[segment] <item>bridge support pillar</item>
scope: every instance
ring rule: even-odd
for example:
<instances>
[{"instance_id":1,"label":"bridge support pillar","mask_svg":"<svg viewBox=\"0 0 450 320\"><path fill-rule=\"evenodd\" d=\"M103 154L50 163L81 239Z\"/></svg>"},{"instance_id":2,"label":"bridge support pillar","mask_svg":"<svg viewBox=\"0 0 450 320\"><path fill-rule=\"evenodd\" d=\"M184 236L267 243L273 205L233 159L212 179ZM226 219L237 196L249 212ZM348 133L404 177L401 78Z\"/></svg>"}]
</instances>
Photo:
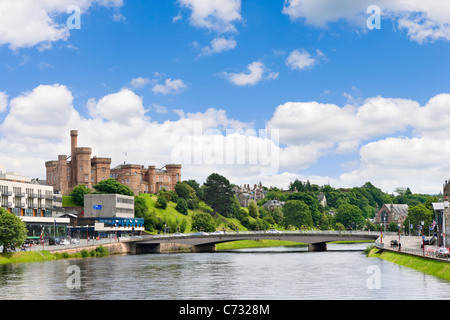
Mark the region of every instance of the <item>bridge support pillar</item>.
<instances>
[{"instance_id":1,"label":"bridge support pillar","mask_svg":"<svg viewBox=\"0 0 450 320\"><path fill-rule=\"evenodd\" d=\"M205 244L207 245L202 245L192 246L192 252L216 252L216 245L214 244Z\"/></svg>"},{"instance_id":2,"label":"bridge support pillar","mask_svg":"<svg viewBox=\"0 0 450 320\"><path fill-rule=\"evenodd\" d=\"M327 245L324 241L324 243L321 243L309 244L308 249L309 252L314 252L327 251Z\"/></svg>"}]
</instances>

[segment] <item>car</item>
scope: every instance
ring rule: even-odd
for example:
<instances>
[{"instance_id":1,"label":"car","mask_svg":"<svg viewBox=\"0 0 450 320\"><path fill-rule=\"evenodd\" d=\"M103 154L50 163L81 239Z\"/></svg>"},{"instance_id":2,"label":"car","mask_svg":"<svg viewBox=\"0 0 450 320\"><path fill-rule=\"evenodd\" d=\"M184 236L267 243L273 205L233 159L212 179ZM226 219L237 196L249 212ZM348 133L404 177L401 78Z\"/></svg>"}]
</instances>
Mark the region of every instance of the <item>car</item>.
<instances>
[{"instance_id":1,"label":"car","mask_svg":"<svg viewBox=\"0 0 450 320\"><path fill-rule=\"evenodd\" d=\"M436 252L437 256L440 257L447 257L445 258L449 257L449 250L446 248L439 248Z\"/></svg>"},{"instance_id":2,"label":"car","mask_svg":"<svg viewBox=\"0 0 450 320\"><path fill-rule=\"evenodd\" d=\"M59 245L61 241L61 239L59 238L49 237L49 245Z\"/></svg>"},{"instance_id":3,"label":"car","mask_svg":"<svg viewBox=\"0 0 450 320\"><path fill-rule=\"evenodd\" d=\"M281 232L277 230L273 229L268 230L268 233L271 234L281 234Z\"/></svg>"},{"instance_id":4,"label":"car","mask_svg":"<svg viewBox=\"0 0 450 320\"><path fill-rule=\"evenodd\" d=\"M64 238L62 240L61 238L59 244L62 245L69 245L70 243L68 239Z\"/></svg>"},{"instance_id":5,"label":"car","mask_svg":"<svg viewBox=\"0 0 450 320\"><path fill-rule=\"evenodd\" d=\"M72 238L70 241L71 244L76 244L80 243L80 240L77 238Z\"/></svg>"},{"instance_id":6,"label":"car","mask_svg":"<svg viewBox=\"0 0 450 320\"><path fill-rule=\"evenodd\" d=\"M226 233L223 231L214 231L216 232L212 232L211 235L222 235Z\"/></svg>"},{"instance_id":7,"label":"car","mask_svg":"<svg viewBox=\"0 0 450 320\"><path fill-rule=\"evenodd\" d=\"M208 236L209 234L210 233L202 232L199 232L191 234L193 236Z\"/></svg>"},{"instance_id":8,"label":"car","mask_svg":"<svg viewBox=\"0 0 450 320\"><path fill-rule=\"evenodd\" d=\"M178 237L184 237L187 236L181 233L174 233L173 236Z\"/></svg>"}]
</instances>

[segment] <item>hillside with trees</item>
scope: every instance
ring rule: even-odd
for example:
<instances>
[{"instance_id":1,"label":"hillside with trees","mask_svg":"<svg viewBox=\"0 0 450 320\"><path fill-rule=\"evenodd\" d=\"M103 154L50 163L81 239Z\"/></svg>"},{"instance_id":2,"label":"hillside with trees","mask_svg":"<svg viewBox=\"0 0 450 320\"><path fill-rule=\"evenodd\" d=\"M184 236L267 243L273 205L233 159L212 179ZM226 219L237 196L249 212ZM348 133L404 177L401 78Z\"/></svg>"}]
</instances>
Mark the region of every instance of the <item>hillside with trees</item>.
<instances>
[{"instance_id":1,"label":"hillside with trees","mask_svg":"<svg viewBox=\"0 0 450 320\"><path fill-rule=\"evenodd\" d=\"M273 228L281 230L315 229L320 230L374 230L379 229L370 221L384 204L409 204L408 225L413 224L414 228L423 220L426 226L432 225L433 213L431 202L438 202L440 197L421 194L413 194L409 188L396 188L394 194L386 193L369 182L360 187L346 188L334 188L329 185L321 186L298 180L291 182L288 190L264 187L266 196L257 203L251 202L247 208L241 207L237 198L232 189L234 185L225 177L213 172L201 186L196 180L179 181L173 191L162 189L157 195L143 194L135 197L135 217L144 218L146 230L153 233L169 232L167 233L224 230L267 230ZM131 194L131 189L110 179L94 186L95 192ZM81 203L84 195L93 191L78 186L72 193L73 202ZM285 205L267 208L264 204L271 200L277 200ZM325 206L320 201L325 197L326 201ZM389 226L395 230L396 226Z\"/></svg>"}]
</instances>

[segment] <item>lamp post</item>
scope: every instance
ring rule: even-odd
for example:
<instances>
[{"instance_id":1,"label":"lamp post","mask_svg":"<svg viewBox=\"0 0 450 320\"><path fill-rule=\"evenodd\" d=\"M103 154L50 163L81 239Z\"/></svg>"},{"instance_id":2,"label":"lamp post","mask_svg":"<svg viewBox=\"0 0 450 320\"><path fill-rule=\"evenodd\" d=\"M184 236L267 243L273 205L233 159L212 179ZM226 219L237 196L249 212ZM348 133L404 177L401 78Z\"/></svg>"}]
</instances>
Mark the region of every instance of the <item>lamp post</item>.
<instances>
[{"instance_id":1,"label":"lamp post","mask_svg":"<svg viewBox=\"0 0 450 320\"><path fill-rule=\"evenodd\" d=\"M381 223L380 224L381 241L381 245L383 242L383 227L382 229L383 224Z\"/></svg>"},{"instance_id":2,"label":"lamp post","mask_svg":"<svg viewBox=\"0 0 450 320\"><path fill-rule=\"evenodd\" d=\"M421 221L422 235L422 242L423 256L425 255L424 252L425 250L424 245L425 247L425 243L424 239L425 241L424 228L424 221Z\"/></svg>"}]
</instances>

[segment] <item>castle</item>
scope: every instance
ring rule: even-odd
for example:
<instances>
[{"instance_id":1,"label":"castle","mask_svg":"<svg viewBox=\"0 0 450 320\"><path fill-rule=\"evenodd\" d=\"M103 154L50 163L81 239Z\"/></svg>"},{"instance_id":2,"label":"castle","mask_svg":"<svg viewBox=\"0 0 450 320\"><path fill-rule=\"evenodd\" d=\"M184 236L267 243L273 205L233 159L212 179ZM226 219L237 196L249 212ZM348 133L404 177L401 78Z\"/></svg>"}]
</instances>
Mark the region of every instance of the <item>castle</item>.
<instances>
[{"instance_id":1,"label":"castle","mask_svg":"<svg viewBox=\"0 0 450 320\"><path fill-rule=\"evenodd\" d=\"M130 187L137 196L140 193L158 193L160 189L164 187L169 190L173 190L177 182L181 180L181 165L174 164L165 166L165 170L150 166L144 169L144 166L132 164L123 164L111 169L111 158L91 157L92 153L92 148L77 146L78 130L70 130L71 142L71 154L68 158L66 155L59 155L58 160L48 161L45 163L46 169L46 184L53 187L54 191L68 196L74 187L81 184L85 185L89 188L103 180L112 178L121 183Z\"/></svg>"}]
</instances>

